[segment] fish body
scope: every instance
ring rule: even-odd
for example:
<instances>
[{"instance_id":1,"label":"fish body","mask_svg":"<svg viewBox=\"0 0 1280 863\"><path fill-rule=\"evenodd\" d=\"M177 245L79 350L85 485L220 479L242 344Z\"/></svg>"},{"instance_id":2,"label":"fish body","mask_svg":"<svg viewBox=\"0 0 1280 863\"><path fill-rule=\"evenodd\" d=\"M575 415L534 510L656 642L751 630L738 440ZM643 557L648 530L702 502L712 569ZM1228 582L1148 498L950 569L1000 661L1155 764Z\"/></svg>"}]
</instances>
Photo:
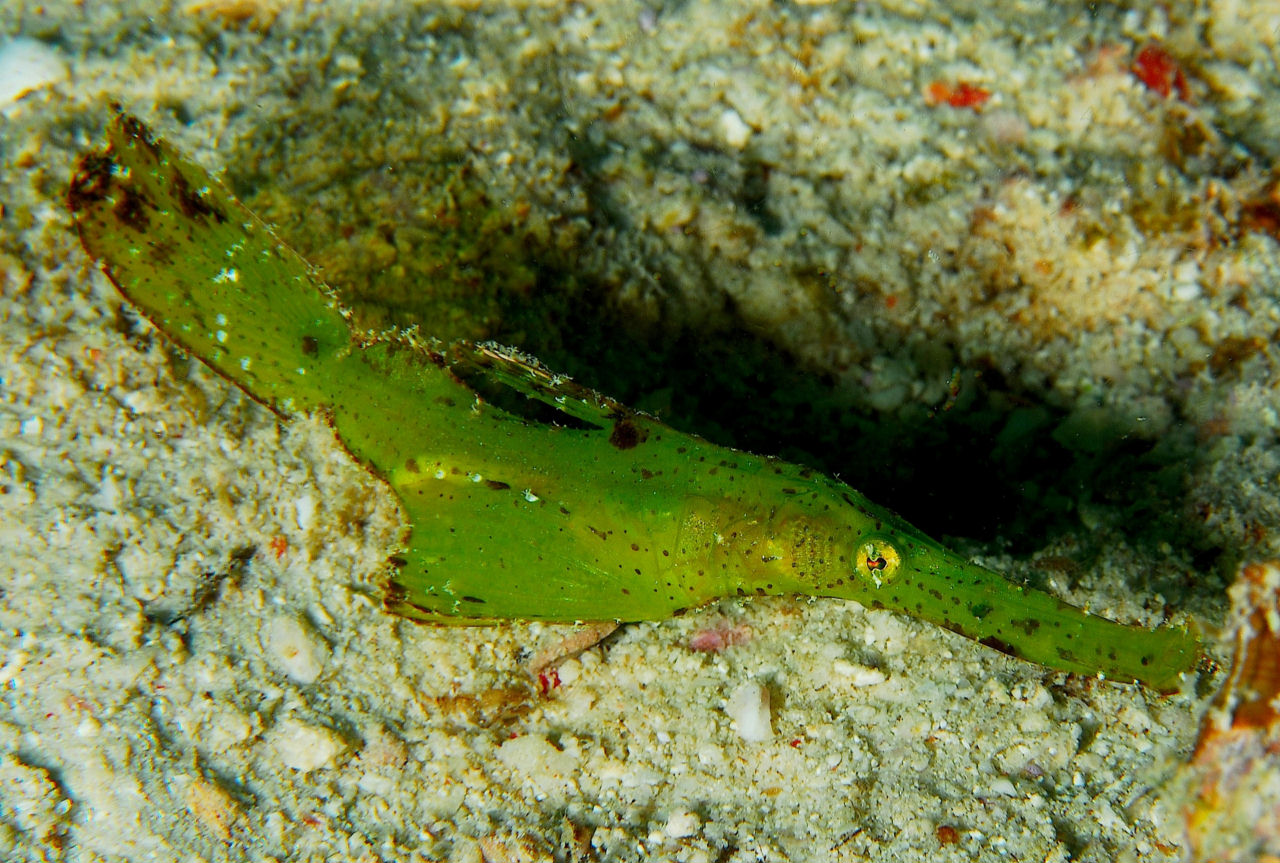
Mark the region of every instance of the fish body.
<instances>
[{"instance_id":1,"label":"fish body","mask_svg":"<svg viewBox=\"0 0 1280 863\"><path fill-rule=\"evenodd\" d=\"M322 412L350 453L397 494L411 526L395 555L385 604L393 613L435 623L475 623L511 619L581 621L661 619L724 597L795 594L837 597L915 615L1019 657L1063 670L1140 681L1159 690L1175 689L1200 656L1196 636L1181 628L1147 630L1099 618L967 561L842 483L798 465L713 445L552 373L530 357L493 344L441 343L404 332L354 333L348 314L312 269L204 172L157 139L138 121L121 113L110 128L108 148L84 156L67 197L83 242L125 296L168 337L282 417Z\"/></svg>"}]
</instances>

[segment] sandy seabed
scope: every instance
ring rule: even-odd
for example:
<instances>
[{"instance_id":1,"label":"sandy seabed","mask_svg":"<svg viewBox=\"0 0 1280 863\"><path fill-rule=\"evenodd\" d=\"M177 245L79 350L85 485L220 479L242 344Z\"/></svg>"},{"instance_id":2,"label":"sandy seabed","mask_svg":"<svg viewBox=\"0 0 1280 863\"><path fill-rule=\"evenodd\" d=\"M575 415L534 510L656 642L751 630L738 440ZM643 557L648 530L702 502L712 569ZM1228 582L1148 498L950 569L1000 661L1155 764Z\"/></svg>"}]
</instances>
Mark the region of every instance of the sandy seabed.
<instances>
[{"instance_id":1,"label":"sandy seabed","mask_svg":"<svg viewBox=\"0 0 1280 863\"><path fill-rule=\"evenodd\" d=\"M907 426L947 399L959 369L981 368L1009 397L1002 447L1045 438L1095 459L1134 439L1178 469L1177 495L1160 504L1195 540L1134 541L1140 527L1086 483L1061 527L1030 553L975 546L988 562L1027 578L1040 560L1039 584L1094 612L1147 625L1191 620L1213 632L1234 562L1277 556L1280 396L1272 345L1280 312L1280 75L1280 14L1271 3L1215 0L1178 13L1160 4L913 3L416 3L195 0L189 3L8 3L0 12L0 854L5 860L997 860L1078 861L1249 860L1280 852L1264 821L1207 827L1214 806L1187 765L1216 677L1209 673L1170 697L1024 664L918 620L831 599L728 601L669 622L630 625L537 681L526 660L571 631L537 624L450 630L409 624L381 610L382 565L402 526L393 496L350 459L318 419L284 423L172 348L132 312L80 248L62 198L78 156L99 141L114 100L239 189L342 286L383 277L429 285L421 263L440 209L421 205L436 164L457 164L528 238L577 262L613 306L650 329L743 326L845 392L849 409ZM1254 776L1260 800L1280 807L1280 782Z\"/></svg>"}]
</instances>

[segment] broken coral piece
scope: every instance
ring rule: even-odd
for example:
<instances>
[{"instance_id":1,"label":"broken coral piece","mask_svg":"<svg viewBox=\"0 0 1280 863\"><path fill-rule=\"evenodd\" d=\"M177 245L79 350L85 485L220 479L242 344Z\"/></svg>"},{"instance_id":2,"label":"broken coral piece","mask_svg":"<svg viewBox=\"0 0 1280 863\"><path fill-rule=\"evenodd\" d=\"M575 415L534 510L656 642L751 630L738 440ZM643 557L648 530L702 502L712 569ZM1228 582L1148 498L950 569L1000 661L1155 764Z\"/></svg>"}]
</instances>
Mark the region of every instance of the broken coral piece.
<instances>
[{"instance_id":1,"label":"broken coral piece","mask_svg":"<svg viewBox=\"0 0 1280 863\"><path fill-rule=\"evenodd\" d=\"M1190 860L1241 861L1280 859L1280 726L1280 560L1244 566L1237 582L1228 590L1233 606L1226 631L1235 650L1230 673L1202 724L1201 733L1190 767L1197 783L1186 809L1187 837L1191 847Z\"/></svg>"}]
</instances>

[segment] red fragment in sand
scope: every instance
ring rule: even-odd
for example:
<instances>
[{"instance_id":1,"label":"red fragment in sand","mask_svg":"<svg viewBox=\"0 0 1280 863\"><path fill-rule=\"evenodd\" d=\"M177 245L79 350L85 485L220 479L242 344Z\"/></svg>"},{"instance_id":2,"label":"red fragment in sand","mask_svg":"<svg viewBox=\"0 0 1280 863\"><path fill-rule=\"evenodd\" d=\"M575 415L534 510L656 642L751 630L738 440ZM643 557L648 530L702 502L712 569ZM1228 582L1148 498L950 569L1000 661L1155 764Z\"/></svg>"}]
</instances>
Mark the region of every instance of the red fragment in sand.
<instances>
[{"instance_id":1,"label":"red fragment in sand","mask_svg":"<svg viewBox=\"0 0 1280 863\"><path fill-rule=\"evenodd\" d=\"M1158 94L1163 98L1167 98L1176 91L1178 98L1184 101L1190 101L1190 91L1185 75L1176 59L1157 43L1148 43L1141 48L1135 57L1132 67L1133 74L1149 89Z\"/></svg>"},{"instance_id":2,"label":"red fragment in sand","mask_svg":"<svg viewBox=\"0 0 1280 863\"><path fill-rule=\"evenodd\" d=\"M282 536L274 536L269 542L269 546L271 550L275 555L278 560L284 555L288 548L288 541Z\"/></svg>"},{"instance_id":3,"label":"red fragment in sand","mask_svg":"<svg viewBox=\"0 0 1280 863\"><path fill-rule=\"evenodd\" d=\"M557 669L553 668L547 671L541 672L537 675L540 695L544 696L549 695L551 691L561 686L561 681Z\"/></svg>"},{"instance_id":4,"label":"red fragment in sand","mask_svg":"<svg viewBox=\"0 0 1280 863\"><path fill-rule=\"evenodd\" d=\"M1242 203L1241 208L1241 221L1246 230L1265 233L1280 240L1280 203L1272 198Z\"/></svg>"},{"instance_id":5,"label":"red fragment in sand","mask_svg":"<svg viewBox=\"0 0 1280 863\"><path fill-rule=\"evenodd\" d=\"M700 631L691 636L688 643L689 648L695 651L720 652L729 647L743 644L749 641L752 635L750 628L745 625L741 625L730 627L724 624Z\"/></svg>"},{"instance_id":6,"label":"red fragment in sand","mask_svg":"<svg viewBox=\"0 0 1280 863\"><path fill-rule=\"evenodd\" d=\"M924 93L927 104L934 106L944 103L952 107L977 109L987 102L991 95L990 91L969 82L961 81L951 84L940 81L936 81L927 85Z\"/></svg>"}]
</instances>

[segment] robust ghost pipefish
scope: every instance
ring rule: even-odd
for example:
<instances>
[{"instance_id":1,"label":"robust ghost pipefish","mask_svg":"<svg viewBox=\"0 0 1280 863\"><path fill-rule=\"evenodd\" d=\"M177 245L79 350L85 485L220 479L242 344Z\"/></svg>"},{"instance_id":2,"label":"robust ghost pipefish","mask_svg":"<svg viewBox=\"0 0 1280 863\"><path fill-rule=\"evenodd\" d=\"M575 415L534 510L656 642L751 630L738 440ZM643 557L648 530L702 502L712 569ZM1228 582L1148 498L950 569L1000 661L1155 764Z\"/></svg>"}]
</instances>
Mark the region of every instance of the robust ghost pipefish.
<instances>
[{"instance_id":1,"label":"robust ghost pipefish","mask_svg":"<svg viewBox=\"0 0 1280 863\"><path fill-rule=\"evenodd\" d=\"M798 465L714 445L553 374L532 358L492 344L442 343L409 333L353 332L349 314L312 268L203 171L157 139L136 119L120 113L110 126L108 147L82 157L67 198L84 246L128 300L171 340L283 418L320 411L348 451L397 495L411 527L392 560L385 606L399 615L434 623L474 623L519 619L565 622L660 619L723 597L796 594L842 598L919 617L1024 659L1071 672L1097 674L1170 692L1199 659L1198 639L1183 628L1144 629L1097 617L965 560L844 484Z\"/></svg>"}]
</instances>

